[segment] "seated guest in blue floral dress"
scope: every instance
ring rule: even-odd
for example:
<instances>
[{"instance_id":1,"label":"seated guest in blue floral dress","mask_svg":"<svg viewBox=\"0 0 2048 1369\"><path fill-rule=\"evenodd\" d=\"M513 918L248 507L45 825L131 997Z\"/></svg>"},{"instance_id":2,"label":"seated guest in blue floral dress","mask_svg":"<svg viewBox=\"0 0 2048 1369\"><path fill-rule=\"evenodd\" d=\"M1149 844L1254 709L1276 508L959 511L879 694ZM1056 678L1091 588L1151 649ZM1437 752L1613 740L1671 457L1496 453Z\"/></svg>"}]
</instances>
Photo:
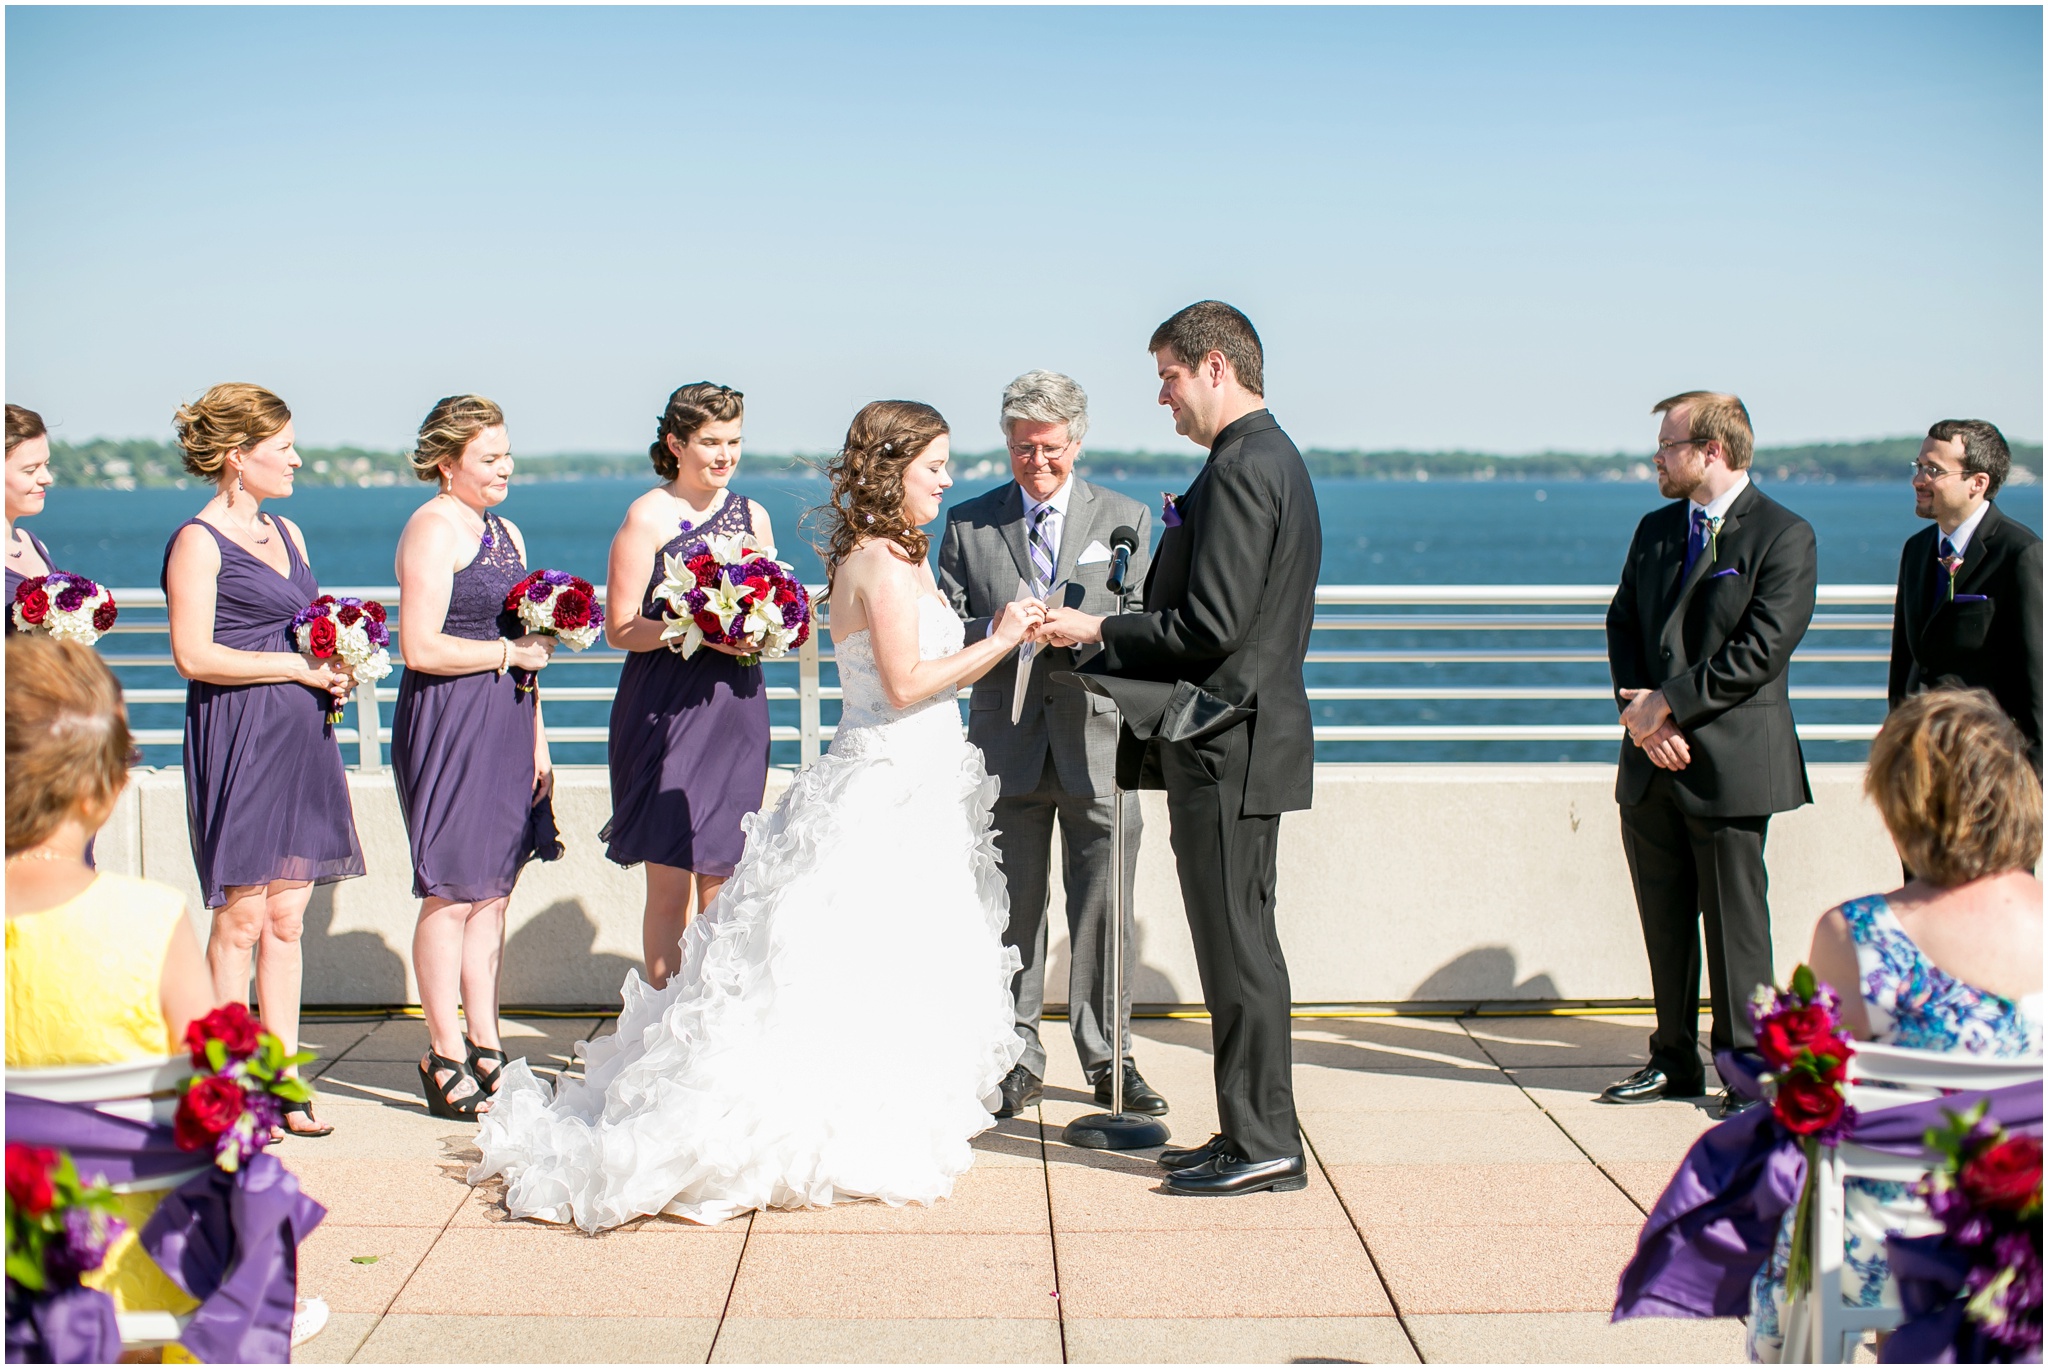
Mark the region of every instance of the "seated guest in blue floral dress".
<instances>
[{"instance_id":1,"label":"seated guest in blue floral dress","mask_svg":"<svg viewBox=\"0 0 2048 1369\"><path fill-rule=\"evenodd\" d=\"M1987 691L1950 689L1917 694L1892 711L1872 748L1865 783L1907 867L1921 873L1901 889L1850 901L1824 915L1816 929L1808 963L1841 995L1843 1022L1855 1038L1917 1049L2002 1057L2037 1056L2043 1048L2042 887L2031 873L2042 853L2043 795L2020 734ZM1927 1234L1940 1229L1905 1183L1851 1179L1846 1187L1845 1300L1862 1307L1898 1306L1885 1255L1886 1233ZM1772 1258L1752 1283L1748 1349L1753 1362L1778 1363L1783 1347L1785 1281L1793 1213L1788 1210Z\"/></svg>"}]
</instances>

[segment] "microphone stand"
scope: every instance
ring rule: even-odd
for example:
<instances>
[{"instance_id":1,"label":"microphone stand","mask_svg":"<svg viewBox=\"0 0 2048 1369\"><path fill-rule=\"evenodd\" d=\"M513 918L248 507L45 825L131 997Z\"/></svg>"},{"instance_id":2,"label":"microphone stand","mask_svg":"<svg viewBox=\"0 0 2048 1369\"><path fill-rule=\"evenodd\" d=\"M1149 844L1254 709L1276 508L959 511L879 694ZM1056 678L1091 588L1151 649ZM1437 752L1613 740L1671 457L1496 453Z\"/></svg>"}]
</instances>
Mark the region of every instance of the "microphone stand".
<instances>
[{"instance_id":1,"label":"microphone stand","mask_svg":"<svg viewBox=\"0 0 2048 1369\"><path fill-rule=\"evenodd\" d=\"M1112 855L1113 867L1109 1032L1112 1042L1111 1081L1111 1112L1082 1115L1063 1127L1062 1138L1064 1143L1084 1149L1129 1150L1163 1146L1171 1135L1165 1124L1152 1116L1125 1113L1123 1092L1125 975L1124 932L1126 913L1125 846L1125 792L1114 778ZM1119 615L1127 609L1128 548L1120 547L1109 587L1116 596ZM1112 698L1114 723L1120 737L1122 724L1121 711Z\"/></svg>"}]
</instances>

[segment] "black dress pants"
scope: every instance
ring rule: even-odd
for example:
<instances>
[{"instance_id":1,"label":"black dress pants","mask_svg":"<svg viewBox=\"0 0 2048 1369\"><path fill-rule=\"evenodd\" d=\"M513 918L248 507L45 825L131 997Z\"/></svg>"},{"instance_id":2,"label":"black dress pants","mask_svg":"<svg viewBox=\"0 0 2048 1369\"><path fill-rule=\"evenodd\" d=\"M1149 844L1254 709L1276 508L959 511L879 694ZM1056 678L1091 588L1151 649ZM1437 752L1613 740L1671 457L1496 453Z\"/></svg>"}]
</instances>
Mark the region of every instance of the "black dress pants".
<instances>
[{"instance_id":1,"label":"black dress pants","mask_svg":"<svg viewBox=\"0 0 2048 1369\"><path fill-rule=\"evenodd\" d=\"M1250 1161L1290 1158L1302 1154L1291 1081L1291 986L1275 923L1279 815L1243 815L1250 729L1241 724L1200 742L1155 744L1171 820L1171 840L1205 1000L1211 1016L1213 1061L1221 1133L1231 1140L1233 1152Z\"/></svg>"},{"instance_id":2,"label":"black dress pants","mask_svg":"<svg viewBox=\"0 0 2048 1369\"><path fill-rule=\"evenodd\" d=\"M1650 1039L1651 1060L1681 1083L1700 1079L1704 1068L1698 1056L1701 920L1703 916L1712 1020L1711 1049L1749 1052L1755 1045L1747 1008L1757 986L1775 982L1763 851L1769 817L1690 817L1678 807L1668 775L1659 771L1639 804L1621 806L1622 838L1635 891L1650 966L1657 1025Z\"/></svg>"}]
</instances>

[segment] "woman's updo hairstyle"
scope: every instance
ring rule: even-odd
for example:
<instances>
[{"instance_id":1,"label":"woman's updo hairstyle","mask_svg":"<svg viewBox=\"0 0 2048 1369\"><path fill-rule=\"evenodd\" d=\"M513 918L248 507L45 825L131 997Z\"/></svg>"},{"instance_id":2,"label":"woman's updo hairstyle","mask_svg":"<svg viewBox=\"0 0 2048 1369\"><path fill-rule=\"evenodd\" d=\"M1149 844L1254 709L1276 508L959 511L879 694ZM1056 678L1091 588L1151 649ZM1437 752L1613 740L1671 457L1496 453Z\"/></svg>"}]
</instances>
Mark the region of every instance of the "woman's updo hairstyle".
<instances>
[{"instance_id":1,"label":"woman's updo hairstyle","mask_svg":"<svg viewBox=\"0 0 2048 1369\"><path fill-rule=\"evenodd\" d=\"M5 405L5 452L10 455L23 442L46 436L47 430L43 420L35 411L9 403Z\"/></svg>"},{"instance_id":2,"label":"woman's updo hairstyle","mask_svg":"<svg viewBox=\"0 0 2048 1369\"><path fill-rule=\"evenodd\" d=\"M105 821L126 782L131 740L120 687L102 657L91 646L36 634L11 636L5 649L6 854L10 855L43 843L67 817L77 813L88 828Z\"/></svg>"},{"instance_id":3,"label":"woman's updo hairstyle","mask_svg":"<svg viewBox=\"0 0 2048 1369\"><path fill-rule=\"evenodd\" d=\"M1950 888L1990 875L2034 869L2043 850L2043 790L2028 758L2026 741L1990 692L1972 688L1938 688L1908 697L1890 712L1872 744L1864 784L1908 869L1937 887Z\"/></svg>"},{"instance_id":4,"label":"woman's updo hairstyle","mask_svg":"<svg viewBox=\"0 0 2048 1369\"><path fill-rule=\"evenodd\" d=\"M834 571L864 538L884 538L897 544L910 559L921 561L928 555L929 535L909 520L904 511L903 473L936 439L949 433L949 426L937 410L922 402L890 400L870 402L853 418L842 447L826 468L831 487L824 558L829 572Z\"/></svg>"},{"instance_id":5,"label":"woman's updo hairstyle","mask_svg":"<svg viewBox=\"0 0 2048 1369\"><path fill-rule=\"evenodd\" d=\"M255 384L234 382L215 385L193 403L180 406L173 418L187 473L195 477L219 482L226 468L226 457L231 451L246 450L276 435L292 420L290 411L278 396Z\"/></svg>"},{"instance_id":6,"label":"woman's updo hairstyle","mask_svg":"<svg viewBox=\"0 0 2048 1369\"><path fill-rule=\"evenodd\" d=\"M426 482L439 482L445 467L459 464L468 444L487 429L506 425L501 406L479 395L468 394L445 397L435 404L420 426L415 447L409 458L417 478Z\"/></svg>"},{"instance_id":7,"label":"woman's updo hairstyle","mask_svg":"<svg viewBox=\"0 0 2048 1369\"><path fill-rule=\"evenodd\" d=\"M743 417L743 392L714 382L696 382L679 387L670 395L658 425L657 435L648 451L654 470L665 481L675 479L679 472L679 462L666 443L670 435L685 445L697 431L708 423L732 421Z\"/></svg>"}]
</instances>

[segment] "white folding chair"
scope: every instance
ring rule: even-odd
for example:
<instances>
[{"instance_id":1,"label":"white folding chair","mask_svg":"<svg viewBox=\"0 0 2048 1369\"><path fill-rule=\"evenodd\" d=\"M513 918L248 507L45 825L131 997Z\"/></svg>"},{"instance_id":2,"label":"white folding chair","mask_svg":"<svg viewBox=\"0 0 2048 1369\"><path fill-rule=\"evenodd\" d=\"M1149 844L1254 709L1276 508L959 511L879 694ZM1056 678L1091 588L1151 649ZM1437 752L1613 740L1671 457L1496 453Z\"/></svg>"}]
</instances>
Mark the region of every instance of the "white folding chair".
<instances>
[{"instance_id":1,"label":"white folding chair","mask_svg":"<svg viewBox=\"0 0 2048 1369\"><path fill-rule=\"evenodd\" d=\"M181 1056L167 1056L109 1065L6 1069L5 1090L51 1101L87 1104L104 1113L138 1121L171 1122L177 1108L179 1084L193 1072L189 1060ZM160 1345L177 1340L189 1319L164 1311L120 1312L118 1322L123 1342L135 1348ZM151 1192L175 1188L209 1168L204 1162L176 1173L111 1186L118 1193Z\"/></svg>"},{"instance_id":2,"label":"white folding chair","mask_svg":"<svg viewBox=\"0 0 2048 1369\"><path fill-rule=\"evenodd\" d=\"M1812 1284L1804 1297L1787 1309L1784 1362L1845 1363L1865 1334L1898 1326L1902 1314L1896 1306L1867 1308L1844 1305L1843 1264L1846 1233L1845 1182L1852 1178L1915 1183L1927 1174L1931 1161L1927 1155L1904 1157L1847 1143L1820 1149L1816 1175L1816 1218L1809 1230ZM1998 1058L1920 1050L1859 1041L1850 1062L1848 1102L1865 1115L1929 1100L1950 1092L1984 1090L2043 1082L2042 1058Z\"/></svg>"}]
</instances>

